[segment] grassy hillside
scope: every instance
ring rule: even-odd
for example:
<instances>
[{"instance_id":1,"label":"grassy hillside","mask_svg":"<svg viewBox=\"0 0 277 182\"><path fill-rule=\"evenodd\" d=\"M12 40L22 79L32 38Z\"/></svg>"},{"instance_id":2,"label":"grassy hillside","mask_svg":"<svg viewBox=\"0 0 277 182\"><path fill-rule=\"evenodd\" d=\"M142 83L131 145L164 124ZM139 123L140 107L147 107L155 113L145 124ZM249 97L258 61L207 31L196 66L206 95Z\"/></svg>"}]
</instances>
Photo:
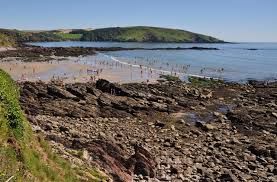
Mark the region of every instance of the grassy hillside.
<instances>
[{"instance_id":1,"label":"grassy hillside","mask_svg":"<svg viewBox=\"0 0 277 182\"><path fill-rule=\"evenodd\" d=\"M96 29L88 32L84 32L84 34L81 40L86 41L109 41L132 42L183 42L196 43L200 42L207 43L224 42L218 39L208 36L194 33L182 30L176 29L159 28L153 27L149 27L139 26L137 27L131 27L119 28L121 27L112 28Z\"/></svg>"},{"instance_id":2,"label":"grassy hillside","mask_svg":"<svg viewBox=\"0 0 277 182\"><path fill-rule=\"evenodd\" d=\"M7 47L11 47L15 46L16 43L15 42L12 38L9 37L4 34L0 33L0 46Z\"/></svg>"},{"instance_id":3,"label":"grassy hillside","mask_svg":"<svg viewBox=\"0 0 277 182\"><path fill-rule=\"evenodd\" d=\"M73 40L77 41L81 39L82 35L83 34L79 34L67 33L57 33L56 35L60 36L62 39L67 40L72 40L75 41Z\"/></svg>"},{"instance_id":4,"label":"grassy hillside","mask_svg":"<svg viewBox=\"0 0 277 182\"><path fill-rule=\"evenodd\" d=\"M0 29L0 45L15 45L15 43L18 45L25 42L67 41L67 40L76 41L107 41L130 42L165 42L188 43L219 43L224 42L213 37L194 33L182 30L176 29L161 28L153 27L138 26L136 27L122 27L97 29L93 30L81 29L68 29L64 30L42 31L22 31L16 30Z\"/></svg>"},{"instance_id":5,"label":"grassy hillside","mask_svg":"<svg viewBox=\"0 0 277 182\"><path fill-rule=\"evenodd\" d=\"M65 33L58 31L24 31L5 29L0 29L0 42L1 44L1 40L5 40L2 42L7 42L7 40L13 40L14 42L13 46L17 44L18 45L22 44L20 43L31 42L42 42L61 41L73 40L72 41L80 40L82 34ZM1 35L6 38L1 38ZM7 44L7 43L3 44L3 46Z\"/></svg>"},{"instance_id":6,"label":"grassy hillside","mask_svg":"<svg viewBox=\"0 0 277 182\"><path fill-rule=\"evenodd\" d=\"M10 181L60 181L58 182L81 181L80 176L87 181L99 181L105 177L98 176L98 173L93 170L80 167L71 167L71 165L54 154L52 152L50 148L47 144L41 137L34 134L28 122L25 118L21 110L18 99L19 99L19 92L16 85L9 75L0 69L0 144L0 181L6 181L9 179L13 179Z\"/></svg>"}]
</instances>

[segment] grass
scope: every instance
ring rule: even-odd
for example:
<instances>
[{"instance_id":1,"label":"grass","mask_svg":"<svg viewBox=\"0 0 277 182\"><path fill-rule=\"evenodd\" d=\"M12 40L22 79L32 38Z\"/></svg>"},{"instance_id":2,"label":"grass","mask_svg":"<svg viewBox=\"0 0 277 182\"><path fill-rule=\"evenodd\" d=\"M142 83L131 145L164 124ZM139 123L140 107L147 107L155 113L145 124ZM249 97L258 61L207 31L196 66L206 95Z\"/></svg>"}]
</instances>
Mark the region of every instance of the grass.
<instances>
[{"instance_id":1,"label":"grass","mask_svg":"<svg viewBox=\"0 0 277 182\"><path fill-rule=\"evenodd\" d=\"M0 46L7 47L12 47L16 45L15 41L9 37L7 35L3 34L0 33Z\"/></svg>"},{"instance_id":2,"label":"grass","mask_svg":"<svg viewBox=\"0 0 277 182\"><path fill-rule=\"evenodd\" d=\"M21 44L25 42L31 42L60 41L72 40L74 41L79 40L82 36L82 34L69 33L65 33L54 31L23 31L7 29L0 29L0 46L12 46L14 47Z\"/></svg>"},{"instance_id":3,"label":"grass","mask_svg":"<svg viewBox=\"0 0 277 182\"><path fill-rule=\"evenodd\" d=\"M66 33L58 33L56 34L62 38L62 39L67 40L80 40L82 36L82 34L78 34Z\"/></svg>"},{"instance_id":4,"label":"grass","mask_svg":"<svg viewBox=\"0 0 277 182\"><path fill-rule=\"evenodd\" d=\"M207 43L214 42L223 42L213 37L194 33L182 30L176 29L161 28L155 27L138 26L136 27L122 27L124 28L118 27L112 28L96 29L85 33L81 39L81 40L94 41L107 41L134 42L203 42Z\"/></svg>"},{"instance_id":5,"label":"grass","mask_svg":"<svg viewBox=\"0 0 277 182\"><path fill-rule=\"evenodd\" d=\"M197 86L213 86L221 84L222 84L225 82L222 80L210 78L203 78L191 76L190 77L189 75L188 80L192 85Z\"/></svg>"},{"instance_id":6,"label":"grass","mask_svg":"<svg viewBox=\"0 0 277 182\"><path fill-rule=\"evenodd\" d=\"M195 33L183 30L178 29L160 28L156 27L140 26L136 26L134 27L119 27L96 29L91 31L82 29L78 30L74 30L69 33L62 32L58 30L48 31L24 31L5 29L0 29L0 35L2 34L2 38L0 37L0 45L3 44L3 45L12 44L13 39L15 43L20 44L24 42L33 42L56 41L64 41L68 40L77 41L108 41L131 42L159 42L190 43L222 43L222 41L213 37Z\"/></svg>"},{"instance_id":7,"label":"grass","mask_svg":"<svg viewBox=\"0 0 277 182\"><path fill-rule=\"evenodd\" d=\"M43 138L34 134L28 122L25 118L19 104L19 91L14 81L10 77L9 75L0 69L0 145L0 181L5 181L11 177L13 177L13 181L51 181L68 182L81 181L79 177L82 177L83 181L105 181L107 178L101 173L94 169L90 169L83 166L72 167L71 164L53 153L47 142L42 139Z\"/></svg>"}]
</instances>

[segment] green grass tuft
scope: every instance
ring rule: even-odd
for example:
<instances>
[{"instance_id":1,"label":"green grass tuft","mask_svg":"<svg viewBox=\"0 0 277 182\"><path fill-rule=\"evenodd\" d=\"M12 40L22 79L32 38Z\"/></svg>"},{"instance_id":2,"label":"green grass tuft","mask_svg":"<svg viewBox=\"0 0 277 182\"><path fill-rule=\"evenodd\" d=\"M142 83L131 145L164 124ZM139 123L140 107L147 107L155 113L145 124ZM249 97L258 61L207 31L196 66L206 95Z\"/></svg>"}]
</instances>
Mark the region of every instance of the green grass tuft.
<instances>
[{"instance_id":1,"label":"green grass tuft","mask_svg":"<svg viewBox=\"0 0 277 182\"><path fill-rule=\"evenodd\" d=\"M192 85L197 86L213 86L221 84L222 84L225 82L222 80L210 78L203 78L191 76L190 77L189 75L188 80Z\"/></svg>"}]
</instances>

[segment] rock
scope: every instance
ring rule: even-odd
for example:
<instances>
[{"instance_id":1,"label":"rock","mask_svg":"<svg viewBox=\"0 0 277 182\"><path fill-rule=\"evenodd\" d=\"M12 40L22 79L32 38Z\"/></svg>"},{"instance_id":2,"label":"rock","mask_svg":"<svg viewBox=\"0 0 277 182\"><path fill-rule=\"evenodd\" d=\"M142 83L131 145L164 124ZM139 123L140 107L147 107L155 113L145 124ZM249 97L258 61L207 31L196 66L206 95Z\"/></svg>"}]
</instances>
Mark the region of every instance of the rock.
<instances>
[{"instance_id":1,"label":"rock","mask_svg":"<svg viewBox=\"0 0 277 182\"><path fill-rule=\"evenodd\" d=\"M153 109L158 110L156 111L167 112L168 110L168 106L165 104L154 102L151 103Z\"/></svg>"},{"instance_id":2,"label":"rock","mask_svg":"<svg viewBox=\"0 0 277 182\"><path fill-rule=\"evenodd\" d=\"M96 84L96 88L102 91L103 92L120 96L127 96L128 94L120 88L116 86L115 85L115 84L109 82L109 81L102 79L98 80L97 80Z\"/></svg>"},{"instance_id":3,"label":"rock","mask_svg":"<svg viewBox=\"0 0 277 182\"><path fill-rule=\"evenodd\" d=\"M204 126L202 122L198 121L196 121L195 124L195 126L199 128L203 128L203 126Z\"/></svg>"},{"instance_id":4,"label":"rock","mask_svg":"<svg viewBox=\"0 0 277 182\"><path fill-rule=\"evenodd\" d=\"M185 120L181 119L177 122L181 124L186 124Z\"/></svg>"},{"instance_id":5,"label":"rock","mask_svg":"<svg viewBox=\"0 0 277 182\"><path fill-rule=\"evenodd\" d=\"M214 125L210 124L206 124L203 126L203 130L208 131L217 129L216 128Z\"/></svg>"},{"instance_id":6,"label":"rock","mask_svg":"<svg viewBox=\"0 0 277 182\"><path fill-rule=\"evenodd\" d=\"M139 175L148 176L152 178L156 177L156 173L155 169L156 163L154 159L149 152L149 151L139 145L135 145L135 154L129 159L133 161L134 162L132 162L134 166L134 174Z\"/></svg>"},{"instance_id":7,"label":"rock","mask_svg":"<svg viewBox=\"0 0 277 182\"><path fill-rule=\"evenodd\" d=\"M223 174L221 174L220 178L219 176L220 181L225 182L239 182L239 181L235 175L229 170L225 169L223 169Z\"/></svg>"},{"instance_id":8,"label":"rock","mask_svg":"<svg viewBox=\"0 0 277 182\"><path fill-rule=\"evenodd\" d=\"M58 87L54 85L48 85L47 90L49 94L59 98L70 99L76 99L77 97L69 92Z\"/></svg>"},{"instance_id":9,"label":"rock","mask_svg":"<svg viewBox=\"0 0 277 182\"><path fill-rule=\"evenodd\" d=\"M59 128L60 132L65 132L69 131L69 128L68 128L64 126L60 126Z\"/></svg>"},{"instance_id":10,"label":"rock","mask_svg":"<svg viewBox=\"0 0 277 182\"><path fill-rule=\"evenodd\" d=\"M75 129L71 130L69 132L72 136L74 138L80 138L81 137L81 133L80 132L75 130Z\"/></svg>"},{"instance_id":11,"label":"rock","mask_svg":"<svg viewBox=\"0 0 277 182\"><path fill-rule=\"evenodd\" d=\"M275 166L272 172L274 175L277 175L277 168Z\"/></svg>"},{"instance_id":12,"label":"rock","mask_svg":"<svg viewBox=\"0 0 277 182\"><path fill-rule=\"evenodd\" d=\"M170 125L172 126L170 127L172 131L175 131L176 130L174 125Z\"/></svg>"},{"instance_id":13,"label":"rock","mask_svg":"<svg viewBox=\"0 0 277 182\"><path fill-rule=\"evenodd\" d=\"M45 124L44 129L45 131L49 131L53 130L53 126L50 124Z\"/></svg>"},{"instance_id":14,"label":"rock","mask_svg":"<svg viewBox=\"0 0 277 182\"><path fill-rule=\"evenodd\" d=\"M170 170L171 174L176 174L177 176L178 172L178 169L175 167L171 166Z\"/></svg>"},{"instance_id":15,"label":"rock","mask_svg":"<svg viewBox=\"0 0 277 182\"><path fill-rule=\"evenodd\" d=\"M82 86L74 86L70 84L71 85L67 85L66 88L66 90L77 97L83 100L85 100L85 97L87 93L86 87Z\"/></svg>"},{"instance_id":16,"label":"rock","mask_svg":"<svg viewBox=\"0 0 277 182\"><path fill-rule=\"evenodd\" d=\"M271 155L269 150L268 150L262 146L261 146L257 144L253 145L252 145L248 147L248 150L252 152L254 154L258 156L263 156L267 157Z\"/></svg>"},{"instance_id":17,"label":"rock","mask_svg":"<svg viewBox=\"0 0 277 182\"><path fill-rule=\"evenodd\" d=\"M158 120L155 122L155 126L158 127L162 128L166 126L166 124Z\"/></svg>"},{"instance_id":18,"label":"rock","mask_svg":"<svg viewBox=\"0 0 277 182\"><path fill-rule=\"evenodd\" d=\"M205 131L215 130L216 128L214 125L210 124L203 124L202 122L196 121L198 122L195 122L196 127L203 129Z\"/></svg>"},{"instance_id":19,"label":"rock","mask_svg":"<svg viewBox=\"0 0 277 182\"><path fill-rule=\"evenodd\" d=\"M32 126L32 130L37 133L43 132L42 131L42 130L40 126Z\"/></svg>"},{"instance_id":20,"label":"rock","mask_svg":"<svg viewBox=\"0 0 277 182\"><path fill-rule=\"evenodd\" d=\"M112 104L112 99L109 95L105 94L101 94L97 100L99 104L99 105L104 106L111 106Z\"/></svg>"},{"instance_id":21,"label":"rock","mask_svg":"<svg viewBox=\"0 0 277 182\"><path fill-rule=\"evenodd\" d=\"M277 113L272 112L272 117L273 115L276 119L277 117Z\"/></svg>"},{"instance_id":22,"label":"rock","mask_svg":"<svg viewBox=\"0 0 277 182\"><path fill-rule=\"evenodd\" d=\"M242 144L237 138L233 137L232 139L231 137L230 143L236 145Z\"/></svg>"},{"instance_id":23,"label":"rock","mask_svg":"<svg viewBox=\"0 0 277 182\"><path fill-rule=\"evenodd\" d=\"M162 145L165 147L171 147L171 144L168 142L166 142Z\"/></svg>"},{"instance_id":24,"label":"rock","mask_svg":"<svg viewBox=\"0 0 277 182\"><path fill-rule=\"evenodd\" d=\"M90 157L88 151L85 149L83 152L82 158L86 160L89 160Z\"/></svg>"}]
</instances>

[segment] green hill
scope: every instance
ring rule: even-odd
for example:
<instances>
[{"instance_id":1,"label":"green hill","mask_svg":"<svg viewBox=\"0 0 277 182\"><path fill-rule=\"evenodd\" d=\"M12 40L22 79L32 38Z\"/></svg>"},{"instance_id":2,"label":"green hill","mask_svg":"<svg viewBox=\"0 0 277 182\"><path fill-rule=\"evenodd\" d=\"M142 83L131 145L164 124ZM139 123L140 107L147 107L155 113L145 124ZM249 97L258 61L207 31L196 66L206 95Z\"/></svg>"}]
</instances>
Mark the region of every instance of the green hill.
<instances>
[{"instance_id":1,"label":"green hill","mask_svg":"<svg viewBox=\"0 0 277 182\"><path fill-rule=\"evenodd\" d=\"M70 40L74 41L79 40L82 36L82 34L63 33L64 32L56 31L57 30L51 31L25 31L6 29L0 29L0 46L3 45L1 46L12 45L10 46L20 45L21 43L30 42L42 42L61 41L65 41Z\"/></svg>"},{"instance_id":2,"label":"green hill","mask_svg":"<svg viewBox=\"0 0 277 182\"><path fill-rule=\"evenodd\" d=\"M163 28L140 26L134 27L123 27L107 28L91 30L87 29L66 29L46 31L24 31L5 29L0 29L0 46L10 46L19 45L26 42L42 42L61 41L65 41L69 40L74 41L106 41L129 42L161 42L184 43L220 43L225 42L213 37L195 33L183 30Z\"/></svg>"},{"instance_id":3,"label":"green hill","mask_svg":"<svg viewBox=\"0 0 277 182\"><path fill-rule=\"evenodd\" d=\"M46 181L44 182L53 181L65 182L76 181L100 181L106 178L100 176L97 171L77 166L73 168L70 163L60 158L52 152L46 141L43 140L41 136L34 134L28 122L22 112L19 103L19 91L16 85L9 75L0 69L0 181L17 181L21 182L26 181ZM88 180L80 180L80 178L86 179Z\"/></svg>"},{"instance_id":4,"label":"green hill","mask_svg":"<svg viewBox=\"0 0 277 182\"><path fill-rule=\"evenodd\" d=\"M120 28L122 27L109 28L97 29L90 31L85 31L82 36L81 40L86 41L109 41L130 42L165 42L188 43L219 43L224 41L208 36L194 33L182 30L176 29L161 28L153 27L138 26L136 27L128 27Z\"/></svg>"}]
</instances>

